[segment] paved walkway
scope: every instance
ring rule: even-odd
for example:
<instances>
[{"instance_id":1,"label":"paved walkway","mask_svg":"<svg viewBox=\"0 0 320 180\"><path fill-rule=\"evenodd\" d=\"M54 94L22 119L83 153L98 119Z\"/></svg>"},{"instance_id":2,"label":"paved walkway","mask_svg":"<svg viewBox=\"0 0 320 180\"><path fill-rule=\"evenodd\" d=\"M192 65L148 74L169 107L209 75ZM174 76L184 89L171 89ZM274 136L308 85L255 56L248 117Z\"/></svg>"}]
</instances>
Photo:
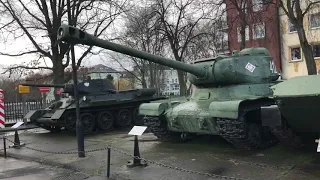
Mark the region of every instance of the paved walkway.
<instances>
[{"instance_id":1,"label":"paved walkway","mask_svg":"<svg viewBox=\"0 0 320 180\"><path fill-rule=\"evenodd\" d=\"M316 180L320 179L320 163L316 160L318 154L314 152L306 153L301 153L289 150L279 145L257 152L245 153L238 150L219 138L201 138L185 143L161 143L150 133L146 133L139 138L140 153L142 157L152 161L147 167L143 167L127 168L126 162L133 159L129 156L133 154L133 137L127 135L128 131L118 132L113 132L96 135L85 136L85 150L90 151L86 153L86 157L80 159L77 155L77 143L76 136L64 133L51 134L44 130L31 130L20 134L20 139L21 143L26 143L26 147L19 149L8 149L8 155L25 160L38 161L50 166L58 166L61 168L67 168L80 171L91 176L100 176L105 177L107 165L107 151L103 148L107 146L112 146L111 157L111 177L115 179L125 179L140 180L144 179L153 180L200 180L229 179L234 176L234 179L265 180ZM4 148L0 139L0 149ZM13 136L9 136L9 140L13 140ZM184 169L192 170L187 173Z\"/></svg>"},{"instance_id":2,"label":"paved walkway","mask_svg":"<svg viewBox=\"0 0 320 180\"><path fill-rule=\"evenodd\" d=\"M85 180L83 179L90 180L102 180L106 178L98 177L90 177L89 175L62 168L49 166L40 164L40 163L21 160L10 158L0 158L0 179L13 180L24 180L28 179L37 180L59 180L70 179Z\"/></svg>"}]
</instances>

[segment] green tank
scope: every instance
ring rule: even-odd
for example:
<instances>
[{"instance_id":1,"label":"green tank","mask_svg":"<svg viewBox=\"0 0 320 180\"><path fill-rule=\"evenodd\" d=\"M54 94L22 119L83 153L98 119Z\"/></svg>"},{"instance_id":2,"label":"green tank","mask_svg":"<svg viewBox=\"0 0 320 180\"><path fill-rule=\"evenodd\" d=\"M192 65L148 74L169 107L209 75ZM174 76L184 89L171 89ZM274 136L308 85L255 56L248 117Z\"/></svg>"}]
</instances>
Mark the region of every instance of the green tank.
<instances>
[{"instance_id":1,"label":"green tank","mask_svg":"<svg viewBox=\"0 0 320 180\"><path fill-rule=\"evenodd\" d=\"M150 88L125 90L123 91L117 91L111 81L104 79L89 79L91 80L86 80L77 84L77 90L79 98L80 116L79 117L83 124L85 134L88 134L99 131L109 131L116 127L123 127L135 125L143 125L144 122L141 116L138 115L139 105L154 100L164 99L165 97L156 96L156 89ZM64 97L59 100L54 102L44 109L31 110L23 117L30 120L30 122L43 128L54 132L59 131L63 128L67 131L76 132L76 106L74 97L75 97L73 84L52 85L44 84L21 84L26 86L41 87L54 87L63 89L61 93L69 97Z\"/></svg>"},{"instance_id":2,"label":"green tank","mask_svg":"<svg viewBox=\"0 0 320 180\"><path fill-rule=\"evenodd\" d=\"M281 113L281 117L276 119L277 123L271 126L273 134L277 137L280 143L286 146L297 149L302 147L305 145L310 143L315 144L315 139L319 139L320 131L320 122L318 119L320 116L320 108L319 104L320 100L319 91L320 93L319 84L316 82L320 82L320 75L310 75L306 76L299 76L291 78L271 87L273 91L273 97L277 103L277 107L279 112Z\"/></svg>"},{"instance_id":3,"label":"green tank","mask_svg":"<svg viewBox=\"0 0 320 180\"><path fill-rule=\"evenodd\" d=\"M190 98L183 101L172 101L168 100L156 101L141 104L139 108L140 115L144 116L145 124L159 139L164 141L182 139L186 138L190 135L217 135L222 137L235 146L249 150L265 147L276 142L270 131L268 114L277 113L277 108L269 108L276 104L272 97L272 91L270 87L276 84L280 75L276 70L273 59L265 48L248 48L239 52L234 51L232 56L219 56L211 58L195 60L191 65L148 53L100 39L74 27L63 25L58 29L58 37L59 41L69 43L96 46L163 65L188 73L188 79L195 87Z\"/></svg>"}]
</instances>

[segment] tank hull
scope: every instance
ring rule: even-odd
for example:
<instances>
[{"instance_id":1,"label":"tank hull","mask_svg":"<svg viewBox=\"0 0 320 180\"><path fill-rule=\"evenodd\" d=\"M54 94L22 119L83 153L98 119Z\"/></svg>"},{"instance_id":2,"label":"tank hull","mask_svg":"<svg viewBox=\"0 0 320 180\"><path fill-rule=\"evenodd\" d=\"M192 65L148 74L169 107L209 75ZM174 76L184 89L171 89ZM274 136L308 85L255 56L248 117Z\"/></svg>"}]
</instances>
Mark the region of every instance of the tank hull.
<instances>
[{"instance_id":1,"label":"tank hull","mask_svg":"<svg viewBox=\"0 0 320 180\"><path fill-rule=\"evenodd\" d=\"M165 99L165 97L156 97L150 92L144 93L140 91L128 91L118 94L99 95L93 96L87 96L79 101L80 109L80 118L83 123L85 132L87 134L97 131L109 131L116 127L122 127L136 125L143 125L143 120L138 113L138 109L141 103L148 103L156 100ZM76 110L74 102L68 98L64 98L59 101L63 103L60 107L52 109L49 108L29 111L25 118L30 119L31 123L52 131L57 131L63 128L68 131L75 131L76 121Z\"/></svg>"},{"instance_id":2,"label":"tank hull","mask_svg":"<svg viewBox=\"0 0 320 180\"><path fill-rule=\"evenodd\" d=\"M268 121L261 117L262 107L270 106L277 104L271 97L272 92L269 87L274 84L268 84L231 85L218 88L197 88L189 100L183 101L170 101L158 103L150 103L142 104L139 109L140 114L146 116L145 120L147 125L155 135L164 140L171 139L180 138L180 135L185 134L195 135L196 134L217 135L221 136L234 145L238 147L250 150L256 147L261 147L268 143L274 142L267 126L262 127L262 121ZM259 141L247 136L247 132L251 132L246 119L254 123L253 127L265 134L263 142L252 142ZM172 134L170 138L168 134Z\"/></svg>"},{"instance_id":3,"label":"tank hull","mask_svg":"<svg viewBox=\"0 0 320 180\"><path fill-rule=\"evenodd\" d=\"M319 104L320 100L320 87L318 82L320 81L320 75L309 75L307 76L300 76L289 79L282 82L276 85L271 87L273 91L273 98L277 101L277 105L280 111L282 117L281 122L282 120L281 126L272 126L273 131L274 135L278 138L283 145L293 148L302 148L305 144L310 142L314 143L315 138L318 138L320 131L320 123L319 119L320 113L320 108Z\"/></svg>"},{"instance_id":4,"label":"tank hull","mask_svg":"<svg viewBox=\"0 0 320 180\"><path fill-rule=\"evenodd\" d=\"M320 133L320 119L319 121L320 113L320 105L319 107L320 97L318 96L308 96L304 97L300 97L290 98L291 97L283 98L276 98L282 102L279 106L282 116L286 118L288 125L291 127L296 131L302 133L310 133L308 132Z\"/></svg>"}]
</instances>

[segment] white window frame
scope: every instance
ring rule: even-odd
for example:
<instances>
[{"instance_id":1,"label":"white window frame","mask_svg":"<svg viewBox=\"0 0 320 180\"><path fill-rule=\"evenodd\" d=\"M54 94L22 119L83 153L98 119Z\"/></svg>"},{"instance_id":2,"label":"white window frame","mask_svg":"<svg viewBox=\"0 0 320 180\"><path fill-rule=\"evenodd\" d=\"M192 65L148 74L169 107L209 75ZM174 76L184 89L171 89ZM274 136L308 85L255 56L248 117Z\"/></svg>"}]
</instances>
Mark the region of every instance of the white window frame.
<instances>
[{"instance_id":1,"label":"white window frame","mask_svg":"<svg viewBox=\"0 0 320 180\"><path fill-rule=\"evenodd\" d=\"M252 11L254 12L258 12L262 10L263 8L263 0L252 0Z\"/></svg>"},{"instance_id":2,"label":"white window frame","mask_svg":"<svg viewBox=\"0 0 320 180\"><path fill-rule=\"evenodd\" d=\"M320 18L320 12L315 13L309 14L308 18L309 26L310 29L316 29L320 28L320 23L319 25L315 27L311 27L312 23L311 22L311 16L314 15L318 15L318 18Z\"/></svg>"},{"instance_id":3,"label":"white window frame","mask_svg":"<svg viewBox=\"0 0 320 180\"><path fill-rule=\"evenodd\" d=\"M302 61L302 54L301 47L289 47L290 57L290 62L293 62ZM292 49L295 49L298 48L300 49L300 59L292 59Z\"/></svg>"},{"instance_id":4,"label":"white window frame","mask_svg":"<svg viewBox=\"0 0 320 180\"><path fill-rule=\"evenodd\" d=\"M245 29L245 37L246 41L250 40L249 28L248 24ZM237 34L238 42L241 42L241 32L240 34L241 27L237 27Z\"/></svg>"},{"instance_id":5,"label":"white window frame","mask_svg":"<svg viewBox=\"0 0 320 180\"><path fill-rule=\"evenodd\" d=\"M254 24L252 28L253 35L253 39L261 39L265 38L266 34L266 28L264 23L256 23L258 24ZM258 26L261 25L263 26L264 33L262 37L257 37L255 29L257 25Z\"/></svg>"}]
</instances>

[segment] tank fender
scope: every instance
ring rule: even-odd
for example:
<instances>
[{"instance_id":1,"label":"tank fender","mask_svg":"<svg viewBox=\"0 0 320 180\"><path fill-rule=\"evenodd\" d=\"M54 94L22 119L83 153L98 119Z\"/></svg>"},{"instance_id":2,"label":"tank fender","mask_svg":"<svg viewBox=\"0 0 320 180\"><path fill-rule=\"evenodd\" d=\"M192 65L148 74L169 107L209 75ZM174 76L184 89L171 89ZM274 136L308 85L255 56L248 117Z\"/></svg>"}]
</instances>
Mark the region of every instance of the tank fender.
<instances>
[{"instance_id":1,"label":"tank fender","mask_svg":"<svg viewBox=\"0 0 320 180\"><path fill-rule=\"evenodd\" d=\"M261 107L261 116L262 126L267 126L272 127L281 126L282 124L281 117L281 113L279 107L276 105L272 105L270 106L265 106Z\"/></svg>"},{"instance_id":2,"label":"tank fender","mask_svg":"<svg viewBox=\"0 0 320 180\"><path fill-rule=\"evenodd\" d=\"M158 116L163 115L168 108L175 106L181 103L178 101L172 101L170 102L163 102L155 103L157 102L151 103L142 103L139 107L139 115L146 116Z\"/></svg>"},{"instance_id":3,"label":"tank fender","mask_svg":"<svg viewBox=\"0 0 320 180\"><path fill-rule=\"evenodd\" d=\"M228 101L214 102L210 103L209 108L209 114L214 117L220 118L224 118L237 119L239 115L239 112L238 112L240 104L244 102L249 100L236 100L234 101ZM261 116L262 126L281 126L281 113L278 106L276 105L271 105L269 106L262 106L261 109ZM253 100L255 99L250 99Z\"/></svg>"},{"instance_id":4,"label":"tank fender","mask_svg":"<svg viewBox=\"0 0 320 180\"><path fill-rule=\"evenodd\" d=\"M56 120L60 119L63 114L66 110L67 109L57 109L51 117L52 120Z\"/></svg>"},{"instance_id":5,"label":"tank fender","mask_svg":"<svg viewBox=\"0 0 320 180\"><path fill-rule=\"evenodd\" d=\"M244 100L235 100L233 101L228 101L214 102L210 103L209 108L209 113L212 117L223 118L237 119L238 117L238 111L240 103Z\"/></svg>"},{"instance_id":6,"label":"tank fender","mask_svg":"<svg viewBox=\"0 0 320 180\"><path fill-rule=\"evenodd\" d=\"M159 116L164 113L165 110L168 109L168 103L142 103L139 107L139 115L148 116Z\"/></svg>"},{"instance_id":7,"label":"tank fender","mask_svg":"<svg viewBox=\"0 0 320 180\"><path fill-rule=\"evenodd\" d=\"M27 119L34 120L42 116L45 111L43 110L30 110L24 117L24 119Z\"/></svg>"}]
</instances>

